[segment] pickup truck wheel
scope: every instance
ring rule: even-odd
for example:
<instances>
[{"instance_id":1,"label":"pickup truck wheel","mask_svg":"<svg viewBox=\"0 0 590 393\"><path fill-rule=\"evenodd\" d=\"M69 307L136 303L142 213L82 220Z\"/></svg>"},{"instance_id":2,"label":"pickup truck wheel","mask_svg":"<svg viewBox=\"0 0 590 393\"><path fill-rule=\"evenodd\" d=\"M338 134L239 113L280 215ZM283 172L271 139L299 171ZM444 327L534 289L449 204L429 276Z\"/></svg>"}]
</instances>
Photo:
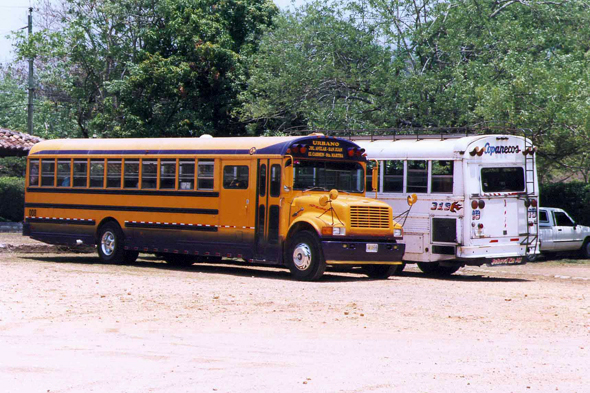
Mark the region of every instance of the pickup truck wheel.
<instances>
[{"instance_id":1,"label":"pickup truck wheel","mask_svg":"<svg viewBox=\"0 0 590 393\"><path fill-rule=\"evenodd\" d=\"M459 270L461 266L457 264L453 266L442 266L437 262L425 262L417 264L420 270L427 275L440 277L449 276Z\"/></svg>"},{"instance_id":2,"label":"pickup truck wheel","mask_svg":"<svg viewBox=\"0 0 590 393\"><path fill-rule=\"evenodd\" d=\"M527 254L526 257L526 261L529 262L533 262L537 261L538 258L540 254Z\"/></svg>"},{"instance_id":3,"label":"pickup truck wheel","mask_svg":"<svg viewBox=\"0 0 590 393\"><path fill-rule=\"evenodd\" d=\"M581 257L588 259L590 259L590 239L586 238L581 249L580 250Z\"/></svg>"}]
</instances>

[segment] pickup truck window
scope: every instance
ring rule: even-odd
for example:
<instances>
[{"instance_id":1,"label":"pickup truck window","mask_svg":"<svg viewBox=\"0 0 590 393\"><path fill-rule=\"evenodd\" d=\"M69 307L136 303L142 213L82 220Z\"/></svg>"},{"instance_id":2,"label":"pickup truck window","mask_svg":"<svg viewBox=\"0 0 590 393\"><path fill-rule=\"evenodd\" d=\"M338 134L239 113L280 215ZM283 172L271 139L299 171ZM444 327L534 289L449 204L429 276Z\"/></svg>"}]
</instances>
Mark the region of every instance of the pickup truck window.
<instances>
[{"instance_id":1,"label":"pickup truck window","mask_svg":"<svg viewBox=\"0 0 590 393\"><path fill-rule=\"evenodd\" d=\"M548 223L549 221L548 216L546 211L540 211L539 214L539 221L544 223Z\"/></svg>"},{"instance_id":2,"label":"pickup truck window","mask_svg":"<svg viewBox=\"0 0 590 393\"><path fill-rule=\"evenodd\" d=\"M572 221L565 213L556 211L555 213L554 211L555 222L556 220L556 226L571 227L575 225Z\"/></svg>"},{"instance_id":3,"label":"pickup truck window","mask_svg":"<svg viewBox=\"0 0 590 393\"><path fill-rule=\"evenodd\" d=\"M513 192L524 191L524 171L522 167L508 167L506 168L482 168L481 170L482 188L484 192Z\"/></svg>"}]
</instances>

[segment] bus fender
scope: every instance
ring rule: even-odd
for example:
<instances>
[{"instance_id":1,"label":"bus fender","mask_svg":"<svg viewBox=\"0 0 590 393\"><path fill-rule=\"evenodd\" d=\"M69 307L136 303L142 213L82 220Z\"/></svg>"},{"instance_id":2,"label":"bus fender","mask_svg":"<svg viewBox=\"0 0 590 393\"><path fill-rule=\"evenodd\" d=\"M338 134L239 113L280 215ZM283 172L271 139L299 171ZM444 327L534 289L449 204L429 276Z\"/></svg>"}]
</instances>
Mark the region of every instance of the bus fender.
<instances>
[{"instance_id":1,"label":"bus fender","mask_svg":"<svg viewBox=\"0 0 590 393\"><path fill-rule=\"evenodd\" d=\"M311 220L304 216L298 218L292 222L287 235L287 241L296 233L302 230L314 231L318 237L321 237L321 229L320 222L314 222L320 220L315 220L311 219Z\"/></svg>"},{"instance_id":2,"label":"bus fender","mask_svg":"<svg viewBox=\"0 0 590 393\"><path fill-rule=\"evenodd\" d=\"M113 217L106 217L101 220L101 222L96 226L95 235L95 242L98 243L98 234L99 230L102 226L108 222L113 222L117 224L121 229L123 232L123 229L117 220Z\"/></svg>"}]
</instances>

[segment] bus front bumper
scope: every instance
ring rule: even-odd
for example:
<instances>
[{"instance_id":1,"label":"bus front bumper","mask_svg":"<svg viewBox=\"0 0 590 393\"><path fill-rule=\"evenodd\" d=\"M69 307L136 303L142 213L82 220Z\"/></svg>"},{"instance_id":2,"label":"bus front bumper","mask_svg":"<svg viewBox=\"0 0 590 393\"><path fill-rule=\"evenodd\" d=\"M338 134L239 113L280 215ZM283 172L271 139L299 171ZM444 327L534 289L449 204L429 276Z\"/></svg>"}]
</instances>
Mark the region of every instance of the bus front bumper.
<instances>
[{"instance_id":1,"label":"bus front bumper","mask_svg":"<svg viewBox=\"0 0 590 393\"><path fill-rule=\"evenodd\" d=\"M403 256L405 249L405 244L400 244L393 242L364 242L327 240L322 242L323 253L327 264L332 265L366 265L370 264L391 265L401 265Z\"/></svg>"}]
</instances>

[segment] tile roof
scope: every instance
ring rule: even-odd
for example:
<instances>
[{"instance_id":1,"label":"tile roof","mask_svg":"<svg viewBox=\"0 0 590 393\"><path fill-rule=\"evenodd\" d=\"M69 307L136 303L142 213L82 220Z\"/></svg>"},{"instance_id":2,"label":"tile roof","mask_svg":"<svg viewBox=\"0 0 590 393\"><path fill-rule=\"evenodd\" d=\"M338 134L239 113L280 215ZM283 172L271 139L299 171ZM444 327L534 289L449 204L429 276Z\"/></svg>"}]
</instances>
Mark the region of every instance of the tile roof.
<instances>
[{"instance_id":1,"label":"tile roof","mask_svg":"<svg viewBox=\"0 0 590 393\"><path fill-rule=\"evenodd\" d=\"M5 155L27 155L31 147L44 139L37 137L28 134L1 128L0 129L0 156Z\"/></svg>"}]
</instances>

